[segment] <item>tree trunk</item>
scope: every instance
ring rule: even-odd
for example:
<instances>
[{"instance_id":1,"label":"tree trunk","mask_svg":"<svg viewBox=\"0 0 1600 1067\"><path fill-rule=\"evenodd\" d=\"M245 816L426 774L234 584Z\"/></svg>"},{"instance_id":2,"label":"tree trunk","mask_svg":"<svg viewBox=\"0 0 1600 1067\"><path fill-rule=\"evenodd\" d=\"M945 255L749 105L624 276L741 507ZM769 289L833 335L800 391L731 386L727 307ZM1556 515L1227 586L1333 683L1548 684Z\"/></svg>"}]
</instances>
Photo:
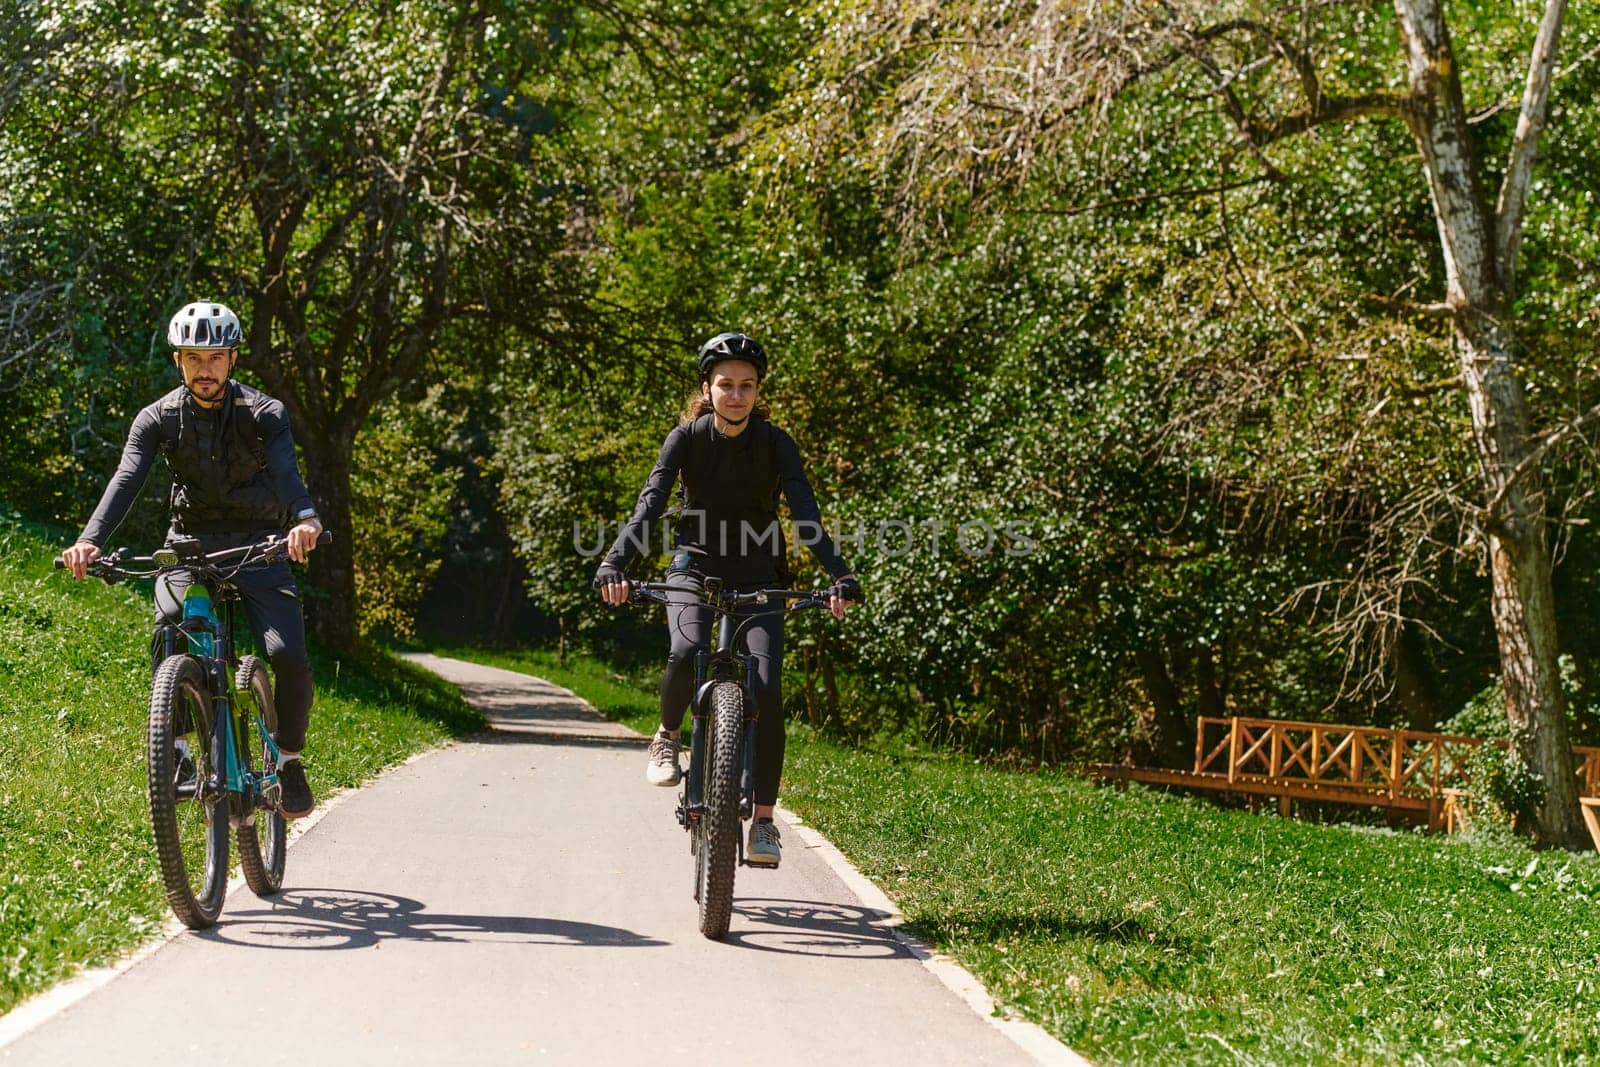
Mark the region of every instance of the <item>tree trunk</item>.
<instances>
[{"instance_id":1,"label":"tree trunk","mask_svg":"<svg viewBox=\"0 0 1600 1067\"><path fill-rule=\"evenodd\" d=\"M357 626L351 493L351 450L314 438L300 442L305 453L307 485L325 528L333 534L331 542L316 549L310 556L311 597L307 598L309 628L324 648L343 655L353 652L357 643Z\"/></svg>"},{"instance_id":2,"label":"tree trunk","mask_svg":"<svg viewBox=\"0 0 1600 1067\"><path fill-rule=\"evenodd\" d=\"M1559 669L1559 649L1542 485L1536 466L1528 466L1528 411L1522 383L1511 368L1504 327L1485 316L1460 316L1463 375L1472 404L1474 427L1490 505L1487 527L1493 610L1513 752L1519 761L1543 780L1544 802L1536 807L1534 833L1539 843L1578 849L1592 847L1580 814Z\"/></svg>"},{"instance_id":3,"label":"tree trunk","mask_svg":"<svg viewBox=\"0 0 1600 1067\"><path fill-rule=\"evenodd\" d=\"M1563 6L1552 0L1544 20L1508 174L1525 184L1506 190L1498 210L1491 212L1472 147L1459 74L1440 0L1394 0L1408 63L1410 98L1406 119L1422 160L1433 203L1447 275L1447 304L1453 315L1463 382L1468 397L1487 506L1485 524L1491 572L1493 609L1514 756L1542 779L1545 794L1532 828L1540 845L1589 847L1578 806L1558 663L1558 643L1542 485L1530 441L1531 418L1522 382L1514 363L1511 343L1514 302L1510 291L1519 225L1544 105L1540 78L1548 78Z\"/></svg>"},{"instance_id":4,"label":"tree trunk","mask_svg":"<svg viewBox=\"0 0 1600 1067\"><path fill-rule=\"evenodd\" d=\"M558 662L560 667L565 669L567 665L568 629L567 615L564 611L557 616L559 634L558 639Z\"/></svg>"},{"instance_id":5,"label":"tree trunk","mask_svg":"<svg viewBox=\"0 0 1600 1067\"><path fill-rule=\"evenodd\" d=\"M838 723L839 696L832 659L820 645L817 651L824 692L824 709L826 717L825 721Z\"/></svg>"},{"instance_id":6,"label":"tree trunk","mask_svg":"<svg viewBox=\"0 0 1600 1067\"><path fill-rule=\"evenodd\" d=\"M1150 749L1151 756L1159 767L1184 768L1192 761L1192 735L1177 686L1172 679L1163 656L1154 648L1145 647L1139 650L1135 657L1143 679L1145 691L1154 711L1153 732L1154 736Z\"/></svg>"},{"instance_id":7,"label":"tree trunk","mask_svg":"<svg viewBox=\"0 0 1600 1067\"><path fill-rule=\"evenodd\" d=\"M505 563L502 570L502 577L495 609L487 627L491 642L495 644L509 644L509 632L510 626L507 620L511 597L514 574L515 556L508 546L504 551Z\"/></svg>"}]
</instances>

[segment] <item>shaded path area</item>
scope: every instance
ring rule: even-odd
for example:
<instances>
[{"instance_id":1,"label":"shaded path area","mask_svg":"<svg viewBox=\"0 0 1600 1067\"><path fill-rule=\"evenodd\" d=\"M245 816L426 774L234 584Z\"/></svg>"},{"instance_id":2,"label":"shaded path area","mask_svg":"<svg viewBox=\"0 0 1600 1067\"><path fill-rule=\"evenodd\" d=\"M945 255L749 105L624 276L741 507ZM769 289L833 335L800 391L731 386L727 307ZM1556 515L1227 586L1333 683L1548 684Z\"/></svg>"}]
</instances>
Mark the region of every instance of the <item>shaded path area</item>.
<instances>
[{"instance_id":1,"label":"shaded path area","mask_svg":"<svg viewBox=\"0 0 1600 1067\"><path fill-rule=\"evenodd\" d=\"M495 731L401 766L339 802L291 848L284 892L268 900L236 888L214 930L179 936L111 982L0 1050L0 1063L56 1064L102 1057L139 1064L198 1054L215 1063L441 1064L466 1062L717 1063L748 1055L764 1065L828 1063L1017 1064L1034 1062L933 977L823 861L790 832L781 870L739 870L733 926L725 942L709 942L697 932L687 837L673 819L674 792L643 784L644 739L596 715L573 694L512 672L430 657L412 657L458 684L490 717Z\"/></svg>"}]
</instances>

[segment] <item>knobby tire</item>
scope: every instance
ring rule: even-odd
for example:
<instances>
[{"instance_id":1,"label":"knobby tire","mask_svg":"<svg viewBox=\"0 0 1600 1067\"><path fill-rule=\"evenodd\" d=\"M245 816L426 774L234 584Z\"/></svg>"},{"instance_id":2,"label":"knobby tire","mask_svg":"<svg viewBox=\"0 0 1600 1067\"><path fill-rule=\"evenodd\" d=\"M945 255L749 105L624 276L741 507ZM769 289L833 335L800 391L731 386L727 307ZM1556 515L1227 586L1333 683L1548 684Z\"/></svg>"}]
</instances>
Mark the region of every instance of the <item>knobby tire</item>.
<instances>
[{"instance_id":1,"label":"knobby tire","mask_svg":"<svg viewBox=\"0 0 1600 1067\"><path fill-rule=\"evenodd\" d=\"M191 929L206 929L218 919L226 892L229 842L225 794L217 793L205 798L178 796L180 761L176 741L187 738L199 781L203 785L214 771L211 729L213 705L202 663L187 654L164 659L155 675L150 702L147 737L148 801L163 885L172 911ZM189 838L190 858L185 859L185 838ZM195 809L204 814L202 826L194 816Z\"/></svg>"},{"instance_id":2,"label":"knobby tire","mask_svg":"<svg viewBox=\"0 0 1600 1067\"><path fill-rule=\"evenodd\" d=\"M701 879L699 898L699 927L704 937L718 940L726 934L730 926L740 830L739 805L744 710L742 686L733 682L717 683L712 692L706 753L705 808L699 860Z\"/></svg>"},{"instance_id":3,"label":"knobby tire","mask_svg":"<svg viewBox=\"0 0 1600 1067\"><path fill-rule=\"evenodd\" d=\"M286 823L277 803L255 809L252 817L236 827L235 834L243 874L248 887L259 896L269 896L281 890L286 858ZM236 678L237 717L240 722L241 759L249 770L276 771L276 765L270 765L271 751L264 738L259 736L257 710L269 733L275 733L277 726L274 698L265 664L252 654L241 658Z\"/></svg>"}]
</instances>

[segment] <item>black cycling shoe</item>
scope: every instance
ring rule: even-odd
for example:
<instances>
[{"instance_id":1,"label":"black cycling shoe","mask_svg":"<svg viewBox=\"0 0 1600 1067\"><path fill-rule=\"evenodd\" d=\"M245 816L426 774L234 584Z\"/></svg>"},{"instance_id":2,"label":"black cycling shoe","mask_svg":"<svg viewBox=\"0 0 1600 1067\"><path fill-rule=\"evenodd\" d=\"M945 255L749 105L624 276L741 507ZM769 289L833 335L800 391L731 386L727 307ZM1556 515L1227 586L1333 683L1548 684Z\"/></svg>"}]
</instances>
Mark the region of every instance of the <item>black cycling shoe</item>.
<instances>
[{"instance_id":1,"label":"black cycling shoe","mask_svg":"<svg viewBox=\"0 0 1600 1067\"><path fill-rule=\"evenodd\" d=\"M297 759L281 765L278 770L278 776L281 789L279 804L280 811L287 818L299 818L310 814L316 804L306 778L302 762Z\"/></svg>"}]
</instances>

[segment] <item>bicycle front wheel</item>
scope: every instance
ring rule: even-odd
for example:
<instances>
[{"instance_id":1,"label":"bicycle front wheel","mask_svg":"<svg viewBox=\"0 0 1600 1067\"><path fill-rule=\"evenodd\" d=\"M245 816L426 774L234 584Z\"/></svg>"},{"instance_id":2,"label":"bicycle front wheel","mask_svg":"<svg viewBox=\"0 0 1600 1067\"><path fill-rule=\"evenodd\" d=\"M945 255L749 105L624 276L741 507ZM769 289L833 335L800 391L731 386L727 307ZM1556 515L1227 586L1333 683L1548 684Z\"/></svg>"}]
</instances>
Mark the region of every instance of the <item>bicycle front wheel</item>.
<instances>
[{"instance_id":1,"label":"bicycle front wheel","mask_svg":"<svg viewBox=\"0 0 1600 1067\"><path fill-rule=\"evenodd\" d=\"M207 789L215 770L212 749L213 704L202 664L190 655L178 655L163 661L155 676L150 703L147 736L148 801L162 880L171 909L190 929L211 927L220 913L226 891L229 843L225 793Z\"/></svg>"},{"instance_id":2,"label":"bicycle front wheel","mask_svg":"<svg viewBox=\"0 0 1600 1067\"><path fill-rule=\"evenodd\" d=\"M743 687L731 681L715 685L711 697L711 711L707 741L702 840L697 858L700 873L699 900L699 925L703 936L720 940L729 930L740 833L739 793L744 712Z\"/></svg>"},{"instance_id":3,"label":"bicycle front wheel","mask_svg":"<svg viewBox=\"0 0 1600 1067\"><path fill-rule=\"evenodd\" d=\"M275 802L258 807L234 832L245 882L257 896L268 896L281 890L286 858L286 829L284 817ZM269 734L276 730L277 720L273 695L265 664L256 656L248 655L241 658L236 680L241 758L249 772L259 768L262 774L276 773L276 761L265 737L258 737L262 723Z\"/></svg>"}]
</instances>

